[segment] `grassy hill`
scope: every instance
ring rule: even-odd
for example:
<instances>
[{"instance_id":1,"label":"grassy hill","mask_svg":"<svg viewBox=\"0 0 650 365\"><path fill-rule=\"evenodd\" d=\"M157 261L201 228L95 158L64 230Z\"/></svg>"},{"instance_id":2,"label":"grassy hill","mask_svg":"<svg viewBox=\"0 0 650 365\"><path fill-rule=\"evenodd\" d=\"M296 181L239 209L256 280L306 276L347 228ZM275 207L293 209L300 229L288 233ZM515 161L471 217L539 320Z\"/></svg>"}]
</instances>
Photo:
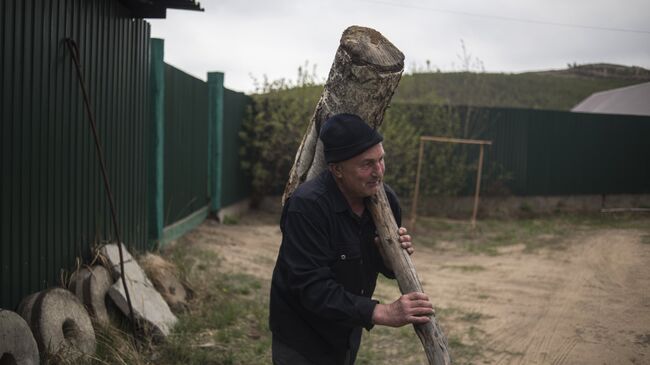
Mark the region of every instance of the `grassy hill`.
<instances>
[{"instance_id":1,"label":"grassy hill","mask_svg":"<svg viewBox=\"0 0 650 365\"><path fill-rule=\"evenodd\" d=\"M393 103L415 103L530 108L537 109L568 110L593 93L650 81L650 70L641 68L608 64L590 64L588 65L573 65L567 69L513 74L501 73L445 72L417 73L404 75L393 98ZM285 98L304 98L315 104L322 91L323 85L303 84L298 83L280 89ZM273 87L268 87L261 92L269 92Z\"/></svg>"},{"instance_id":2,"label":"grassy hill","mask_svg":"<svg viewBox=\"0 0 650 365\"><path fill-rule=\"evenodd\" d=\"M404 75L394 96L393 102L406 103L426 103L460 105L511 107L562 110L568 110L588 96L596 92L650 81L650 71L642 68L605 64L591 64L571 67L561 70L522 73L516 74L457 72L449 73L435 72Z\"/></svg>"}]
</instances>

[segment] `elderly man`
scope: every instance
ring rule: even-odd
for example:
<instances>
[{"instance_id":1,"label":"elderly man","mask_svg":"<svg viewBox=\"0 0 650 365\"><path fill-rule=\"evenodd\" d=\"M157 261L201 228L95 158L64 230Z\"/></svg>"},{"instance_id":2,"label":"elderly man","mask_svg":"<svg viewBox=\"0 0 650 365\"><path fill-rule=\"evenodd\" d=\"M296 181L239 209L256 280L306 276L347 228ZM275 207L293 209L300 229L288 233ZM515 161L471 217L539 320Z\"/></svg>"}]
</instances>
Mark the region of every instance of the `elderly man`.
<instances>
[{"instance_id":1,"label":"elderly man","mask_svg":"<svg viewBox=\"0 0 650 365\"><path fill-rule=\"evenodd\" d=\"M383 183L384 163L383 137L356 115L340 114L329 118L321 128L320 138L323 143L328 169L313 179L302 184L285 204L281 219L283 237L272 280L270 300L270 327L273 334L273 364L278 365L316 364L320 365L353 364L360 344L362 328L369 330L375 325L399 327L409 323L426 323L433 312L432 305L423 293L407 293L391 304L381 304L372 298L379 272L394 279L393 271L385 264L377 248L375 226L365 205L365 199L384 187L396 220L400 225L401 213L396 194ZM413 251L411 238L403 227L399 231L401 245L410 255Z\"/></svg>"}]
</instances>

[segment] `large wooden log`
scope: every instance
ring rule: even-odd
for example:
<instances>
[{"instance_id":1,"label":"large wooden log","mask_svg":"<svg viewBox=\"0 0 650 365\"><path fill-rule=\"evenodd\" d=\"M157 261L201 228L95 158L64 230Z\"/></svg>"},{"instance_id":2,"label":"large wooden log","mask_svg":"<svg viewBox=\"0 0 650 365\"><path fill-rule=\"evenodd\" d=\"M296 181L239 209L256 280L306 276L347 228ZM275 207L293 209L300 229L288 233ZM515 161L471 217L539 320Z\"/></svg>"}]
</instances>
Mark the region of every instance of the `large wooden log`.
<instances>
[{"instance_id":1,"label":"large wooden log","mask_svg":"<svg viewBox=\"0 0 650 365\"><path fill-rule=\"evenodd\" d=\"M309 128L300 145L284 192L283 203L299 184L317 175L326 168L322 143L318 137L321 124L332 115L340 113L352 113L358 115L373 127L379 127L383 120L384 113L401 77L404 61L404 55L377 31L367 28L352 26L344 31L323 92L311 120Z\"/></svg>"},{"instance_id":2,"label":"large wooden log","mask_svg":"<svg viewBox=\"0 0 650 365\"><path fill-rule=\"evenodd\" d=\"M318 137L322 123L332 115L340 113L352 113L358 115L373 127L378 128L382 124L384 113L400 80L404 64L404 55L390 42L374 29L352 26L344 31L327 81L307 131L297 152L295 159L283 197L283 203L292 194L299 184L317 175L326 168L322 144ZM416 291L423 292L421 284L409 255L401 247L398 241L398 228L383 189L379 189L379 193L369 199L367 204L377 228L381 243L380 250L386 261L390 263L396 275L400 290L403 294ZM446 365L451 363L447 348L447 340L433 315L429 323L421 325L414 325L415 330L422 343L430 365Z\"/></svg>"}]
</instances>

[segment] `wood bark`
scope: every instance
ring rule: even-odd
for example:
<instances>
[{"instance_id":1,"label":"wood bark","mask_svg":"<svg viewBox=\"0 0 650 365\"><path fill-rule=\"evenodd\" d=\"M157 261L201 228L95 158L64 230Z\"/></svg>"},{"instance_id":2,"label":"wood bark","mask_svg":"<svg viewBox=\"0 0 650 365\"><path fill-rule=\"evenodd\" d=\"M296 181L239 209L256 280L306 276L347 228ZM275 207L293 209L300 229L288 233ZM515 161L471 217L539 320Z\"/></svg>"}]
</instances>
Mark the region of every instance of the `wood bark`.
<instances>
[{"instance_id":1,"label":"wood bark","mask_svg":"<svg viewBox=\"0 0 650 365\"><path fill-rule=\"evenodd\" d=\"M378 32L372 29L354 26L344 31L323 92L310 122L309 128L300 145L284 192L283 203L299 184L317 175L326 168L322 143L318 138L321 124L332 115L340 113L352 113L358 115L375 129L381 125L385 111L401 77L403 69L404 55Z\"/></svg>"},{"instance_id":2,"label":"wood bark","mask_svg":"<svg viewBox=\"0 0 650 365\"><path fill-rule=\"evenodd\" d=\"M326 169L322 143L318 137L322 123L331 116L340 113L350 113L357 114L371 126L377 128L382 124L384 113L400 80L404 64L404 55L394 45L375 30L368 28L353 26L344 31L327 81L310 123L308 130L299 146L283 197L283 204L298 186ZM367 204L377 228L381 243L380 250L385 259L393 268L402 294L416 291L423 292L422 287L410 257L401 247L398 241L398 228L383 189L379 189L379 193L371 197ZM447 348L447 340L433 315L429 323L421 325L414 325L415 330L422 343L430 365L446 365L451 363Z\"/></svg>"}]
</instances>

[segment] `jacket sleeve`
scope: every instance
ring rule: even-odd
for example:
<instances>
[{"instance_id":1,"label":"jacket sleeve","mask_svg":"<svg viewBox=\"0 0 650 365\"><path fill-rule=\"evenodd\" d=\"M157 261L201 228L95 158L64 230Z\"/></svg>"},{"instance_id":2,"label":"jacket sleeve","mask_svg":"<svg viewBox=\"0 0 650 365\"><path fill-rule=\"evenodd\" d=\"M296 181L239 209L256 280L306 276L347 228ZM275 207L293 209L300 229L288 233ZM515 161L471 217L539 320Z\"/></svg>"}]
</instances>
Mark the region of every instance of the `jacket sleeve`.
<instances>
[{"instance_id":1,"label":"jacket sleeve","mask_svg":"<svg viewBox=\"0 0 650 365\"><path fill-rule=\"evenodd\" d=\"M368 328L372 328L372 313L377 302L362 296L358 296L346 291L341 284L337 283L330 267L336 259L336 254L330 245L326 218L318 216L318 207L303 207L297 210L289 209L286 214L282 226L283 233L282 256L288 275L288 287L294 297L298 298L303 307L314 315L326 320L352 327L362 326ZM305 205L305 201L293 200L291 204Z\"/></svg>"}]
</instances>

